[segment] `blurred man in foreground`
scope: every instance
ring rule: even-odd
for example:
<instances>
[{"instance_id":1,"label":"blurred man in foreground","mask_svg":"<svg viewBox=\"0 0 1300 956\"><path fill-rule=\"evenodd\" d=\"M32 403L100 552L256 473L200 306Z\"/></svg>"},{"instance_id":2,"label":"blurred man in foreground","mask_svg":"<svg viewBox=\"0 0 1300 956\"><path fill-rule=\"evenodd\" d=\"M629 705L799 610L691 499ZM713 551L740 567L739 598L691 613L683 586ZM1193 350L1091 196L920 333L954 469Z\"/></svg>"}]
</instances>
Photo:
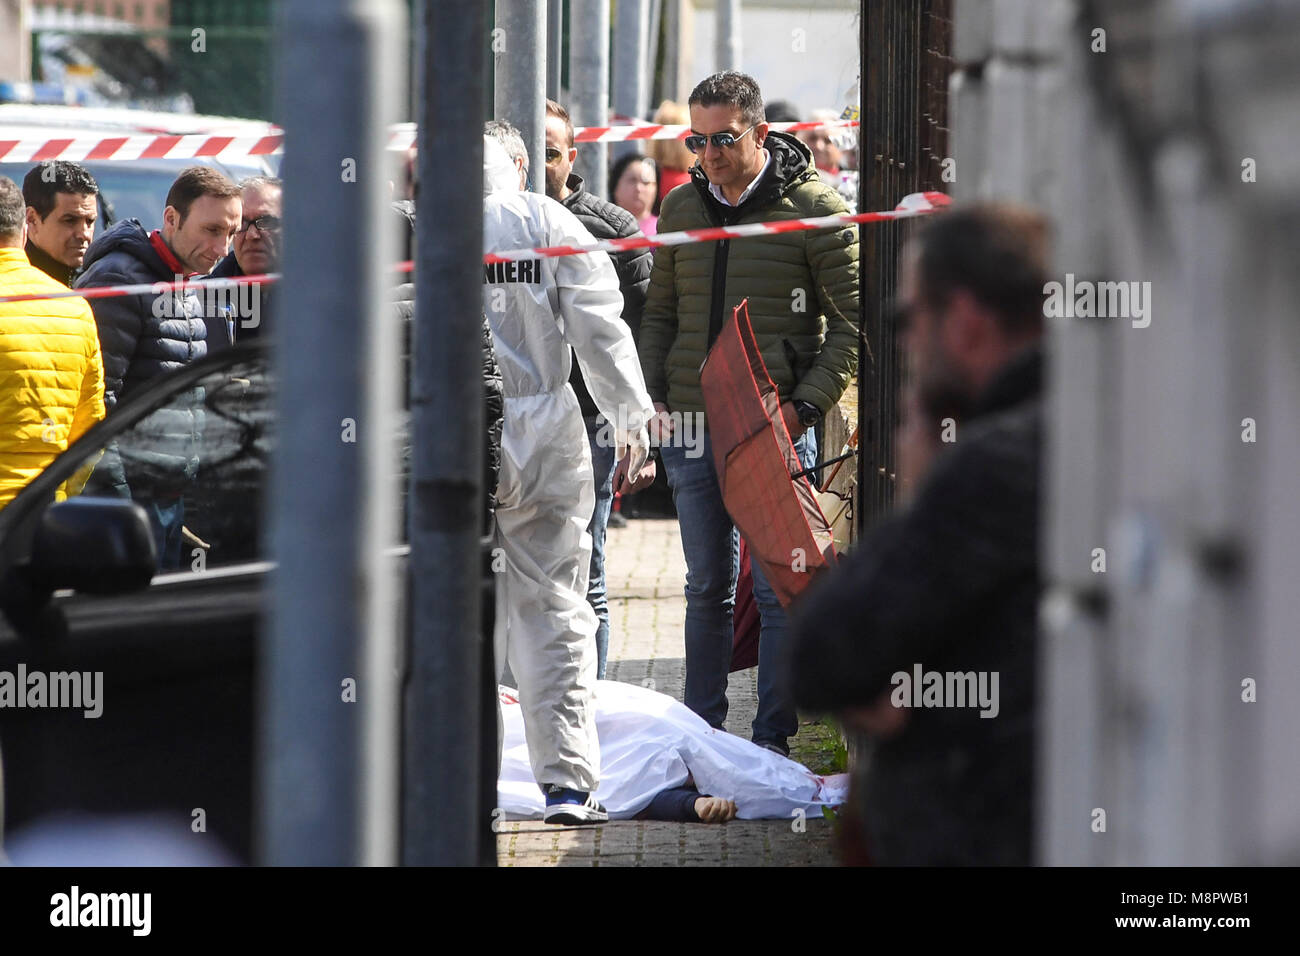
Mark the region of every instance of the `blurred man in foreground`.
<instances>
[{"instance_id":1,"label":"blurred man in foreground","mask_svg":"<svg viewBox=\"0 0 1300 956\"><path fill-rule=\"evenodd\" d=\"M1008 206L982 206L937 215L904 251L898 308L922 409L950 410L939 422L956 441L932 461L912 503L877 525L842 562L795 605L792 676L799 706L840 713L846 723L876 740L859 805L864 808L869 856L879 864L1027 864L1031 862L1035 627L1039 591L1038 498L1042 429L1040 348L1047 237L1045 220L1031 212Z\"/></svg>"}]
</instances>

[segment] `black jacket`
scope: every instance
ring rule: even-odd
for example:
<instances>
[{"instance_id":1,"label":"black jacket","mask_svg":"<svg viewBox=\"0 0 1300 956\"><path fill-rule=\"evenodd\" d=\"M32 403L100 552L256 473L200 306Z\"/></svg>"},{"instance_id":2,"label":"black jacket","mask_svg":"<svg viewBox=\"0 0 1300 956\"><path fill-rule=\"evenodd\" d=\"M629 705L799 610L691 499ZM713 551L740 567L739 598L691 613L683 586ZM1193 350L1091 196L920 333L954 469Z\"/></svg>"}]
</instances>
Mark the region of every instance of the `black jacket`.
<instances>
[{"instance_id":1,"label":"black jacket","mask_svg":"<svg viewBox=\"0 0 1300 956\"><path fill-rule=\"evenodd\" d=\"M496 358L490 329L485 316L483 322L483 358L482 369L485 410L484 467L483 478L486 500L483 530L489 532L496 501L495 493L500 471L502 429L504 410L501 374ZM403 406L409 409L410 381L411 333L414 310L414 284L407 283L397 287L394 293L394 303L397 315L402 324L403 348ZM407 441L407 452L411 444Z\"/></svg>"},{"instance_id":2,"label":"black jacket","mask_svg":"<svg viewBox=\"0 0 1300 956\"><path fill-rule=\"evenodd\" d=\"M1034 347L1009 363L982 394L969 419L958 426L956 446L937 459L912 505L874 527L845 559L794 606L791 674L798 706L823 712L871 703L896 690L890 679L896 672L997 672L998 716L982 719L979 707L912 708L899 735L877 743L867 766L863 802L870 855L880 864L1027 864L1031 862L1036 621L1039 594L1038 501L1042 436L1041 351Z\"/></svg>"},{"instance_id":3,"label":"black jacket","mask_svg":"<svg viewBox=\"0 0 1300 956\"><path fill-rule=\"evenodd\" d=\"M209 334L199 293L193 290L89 299L97 325L105 374L105 401L108 412L148 380L203 358L208 353ZM108 450L88 485L98 491L111 490L137 498L168 497L185 492L197 474L204 422L204 391L200 386L178 395L139 425L119 455L116 441ZM159 255L139 220L129 219L117 223L91 244L85 258L85 269L74 285L78 289L115 285L172 282L177 278Z\"/></svg>"},{"instance_id":4,"label":"black jacket","mask_svg":"<svg viewBox=\"0 0 1300 956\"><path fill-rule=\"evenodd\" d=\"M504 413L503 386L489 325L484 314L482 329L482 369L485 410L484 465L483 481L486 494L483 528L484 534L490 533L496 500L495 494L500 470L502 425ZM415 287L413 283L403 283L394 290L393 299L397 316L402 326L403 406L409 408L412 345L411 334L415 303ZM412 255L416 217L413 202L403 200L392 202L392 209L406 220L402 227L402 239L407 259ZM405 450L409 454L409 440ZM409 475L409 465L405 473Z\"/></svg>"},{"instance_id":5,"label":"black jacket","mask_svg":"<svg viewBox=\"0 0 1300 956\"><path fill-rule=\"evenodd\" d=\"M235 341L255 339L267 334L274 294L274 285L263 283L251 283L247 289L231 289L227 294L229 298L220 301L232 303L234 315L233 328ZM232 251L216 265L210 274L211 278L231 278L246 275ZM243 306L255 304L256 314Z\"/></svg>"},{"instance_id":6,"label":"black jacket","mask_svg":"<svg viewBox=\"0 0 1300 956\"><path fill-rule=\"evenodd\" d=\"M49 255L29 239L25 245L25 251L30 263L63 285L71 287L76 271Z\"/></svg>"},{"instance_id":7,"label":"black jacket","mask_svg":"<svg viewBox=\"0 0 1300 956\"><path fill-rule=\"evenodd\" d=\"M780 232L738 239L657 248L637 347L650 397L683 414L706 412L700 370L714 341L740 300L746 299L755 341L781 400L808 401L827 414L844 392L858 365L859 249L858 229L846 227L827 230ZM692 186L675 188L663 202L658 223L659 236L678 231L757 222L775 222L845 213L844 201L818 178L807 146L793 136L772 131L764 141L768 165L740 207L725 206L713 197L703 170L691 168Z\"/></svg>"},{"instance_id":8,"label":"black jacket","mask_svg":"<svg viewBox=\"0 0 1300 956\"><path fill-rule=\"evenodd\" d=\"M597 240L624 238L640 234L639 227L631 213L586 191L580 177L571 174L566 184L571 193L560 203L571 211ZM653 260L652 251L649 247L610 253L617 274L624 300L623 319L630 328L634 341L638 338ZM596 417L598 410L585 385L576 359L572 366L570 381L585 417Z\"/></svg>"},{"instance_id":9,"label":"black jacket","mask_svg":"<svg viewBox=\"0 0 1300 956\"><path fill-rule=\"evenodd\" d=\"M105 374L105 400L109 411L135 387L156 376L203 358L209 350L209 329L199 294L193 290L160 296L147 294L90 299L98 329ZM154 248L148 234L138 220L128 219L117 223L92 243L86 254L83 274L75 282L76 289L125 284L146 284L175 281L176 277Z\"/></svg>"}]
</instances>

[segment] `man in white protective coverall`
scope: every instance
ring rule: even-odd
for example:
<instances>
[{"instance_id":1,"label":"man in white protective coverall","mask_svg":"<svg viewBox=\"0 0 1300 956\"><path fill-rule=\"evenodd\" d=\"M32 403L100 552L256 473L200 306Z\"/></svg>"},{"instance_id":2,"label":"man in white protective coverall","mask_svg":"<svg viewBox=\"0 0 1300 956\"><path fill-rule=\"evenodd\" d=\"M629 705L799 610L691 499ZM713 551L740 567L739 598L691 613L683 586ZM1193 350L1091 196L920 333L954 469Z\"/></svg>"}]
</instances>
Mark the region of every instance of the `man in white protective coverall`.
<instances>
[{"instance_id":1,"label":"man in white protective coverall","mask_svg":"<svg viewBox=\"0 0 1300 956\"><path fill-rule=\"evenodd\" d=\"M650 449L645 424L654 413L628 326L620 318L624 302L610 257L602 252L484 265L484 304L502 372L504 399L501 471L497 493L497 540L505 561L497 583L496 658L499 676L507 660L516 679L532 772L546 796L545 821L560 824L604 822L609 816L593 796L599 781L599 755L593 701L596 676L595 615L586 599L592 541L586 530L595 505L591 455L581 411L569 381L573 347L597 407L613 427L610 436L621 456L626 448L628 474L638 476ZM518 170L497 141L484 137L484 251L489 252L594 242L592 236L566 208L542 195L521 191Z\"/></svg>"}]
</instances>

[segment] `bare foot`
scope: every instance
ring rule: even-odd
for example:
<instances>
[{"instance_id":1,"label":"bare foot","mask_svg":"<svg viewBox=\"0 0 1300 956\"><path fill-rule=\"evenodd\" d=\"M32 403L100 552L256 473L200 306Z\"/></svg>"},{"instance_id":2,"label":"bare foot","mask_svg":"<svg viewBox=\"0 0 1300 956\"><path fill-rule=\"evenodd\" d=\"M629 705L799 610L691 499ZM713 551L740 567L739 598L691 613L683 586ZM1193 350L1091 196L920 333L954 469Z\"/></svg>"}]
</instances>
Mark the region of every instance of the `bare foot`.
<instances>
[{"instance_id":1,"label":"bare foot","mask_svg":"<svg viewBox=\"0 0 1300 956\"><path fill-rule=\"evenodd\" d=\"M737 811L736 802L715 797L703 796L695 800L694 809L701 822L710 823L721 823L735 818Z\"/></svg>"}]
</instances>

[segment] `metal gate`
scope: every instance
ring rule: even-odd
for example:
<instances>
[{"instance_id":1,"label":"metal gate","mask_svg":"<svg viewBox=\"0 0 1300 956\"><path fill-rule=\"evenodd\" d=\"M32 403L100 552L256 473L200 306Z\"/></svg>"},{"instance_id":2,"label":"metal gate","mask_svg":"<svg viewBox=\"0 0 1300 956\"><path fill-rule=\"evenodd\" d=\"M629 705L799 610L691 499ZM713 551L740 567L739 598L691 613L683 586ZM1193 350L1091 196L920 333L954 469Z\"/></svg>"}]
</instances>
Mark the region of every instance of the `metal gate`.
<instances>
[{"instance_id":1,"label":"metal gate","mask_svg":"<svg viewBox=\"0 0 1300 956\"><path fill-rule=\"evenodd\" d=\"M952 68L952 0L862 0L860 48L862 52L859 209L868 210L892 209L906 194L926 190L943 190L942 161L948 154L948 81ZM895 432L899 423L900 393L906 374L895 333L887 318L895 290L899 251L917 223L904 221L861 227L860 361L858 402L861 430L856 514L859 533L890 509L894 498L895 467Z\"/></svg>"}]
</instances>

